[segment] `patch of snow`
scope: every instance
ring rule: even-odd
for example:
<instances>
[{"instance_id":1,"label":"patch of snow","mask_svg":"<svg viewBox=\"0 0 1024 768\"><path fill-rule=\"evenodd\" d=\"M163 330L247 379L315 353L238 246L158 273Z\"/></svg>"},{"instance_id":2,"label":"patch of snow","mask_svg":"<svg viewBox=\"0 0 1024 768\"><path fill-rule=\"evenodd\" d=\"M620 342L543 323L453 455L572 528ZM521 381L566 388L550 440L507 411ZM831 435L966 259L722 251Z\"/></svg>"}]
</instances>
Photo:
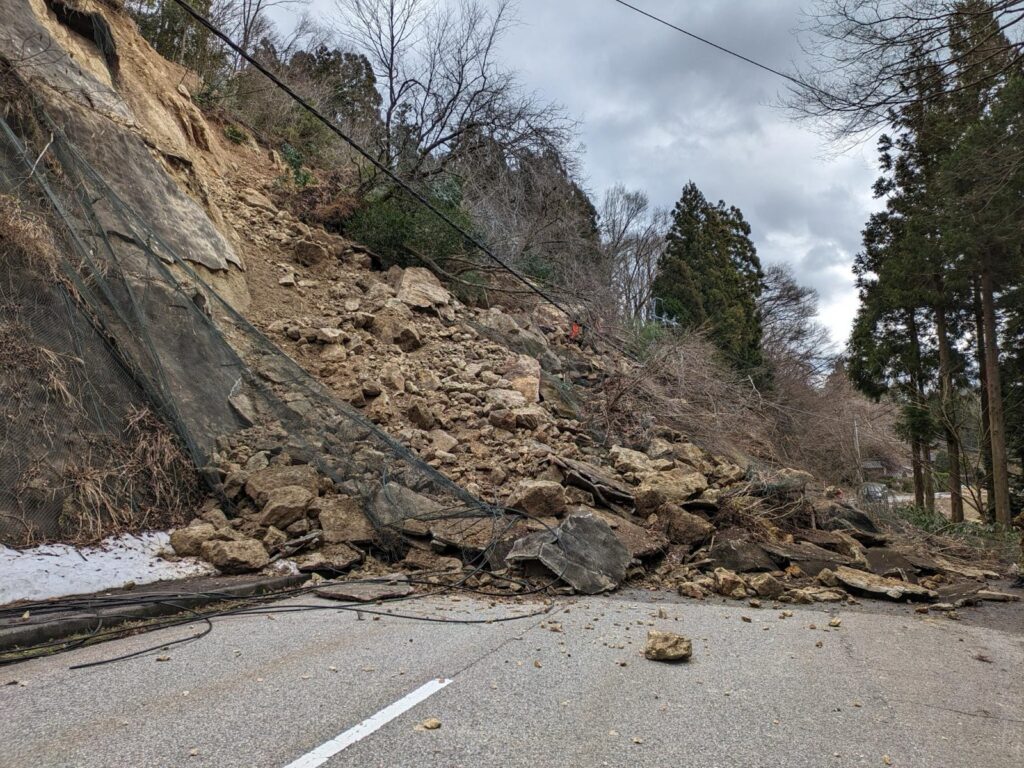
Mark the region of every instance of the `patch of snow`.
<instances>
[{"instance_id":1,"label":"patch of snow","mask_svg":"<svg viewBox=\"0 0 1024 768\"><path fill-rule=\"evenodd\" d=\"M109 537L96 546L80 548L62 544L44 545L20 551L0 546L0 606L18 600L39 600L70 595L91 593L121 587L130 582L140 585L159 581L218 573L211 565L195 558L182 558L175 562L162 559L156 553L169 548L169 536L166 531Z\"/></svg>"}]
</instances>

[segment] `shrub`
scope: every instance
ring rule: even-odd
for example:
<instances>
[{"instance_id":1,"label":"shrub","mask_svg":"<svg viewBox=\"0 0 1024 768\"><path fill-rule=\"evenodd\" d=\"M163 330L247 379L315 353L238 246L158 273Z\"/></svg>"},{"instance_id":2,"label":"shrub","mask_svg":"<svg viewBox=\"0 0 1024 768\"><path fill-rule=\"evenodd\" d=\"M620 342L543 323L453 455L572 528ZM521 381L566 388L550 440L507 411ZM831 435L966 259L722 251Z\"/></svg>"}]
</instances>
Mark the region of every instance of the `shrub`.
<instances>
[{"instance_id":1,"label":"shrub","mask_svg":"<svg viewBox=\"0 0 1024 768\"><path fill-rule=\"evenodd\" d=\"M249 138L247 133L234 124L228 124L223 130L225 137L233 143L239 145L245 143Z\"/></svg>"}]
</instances>

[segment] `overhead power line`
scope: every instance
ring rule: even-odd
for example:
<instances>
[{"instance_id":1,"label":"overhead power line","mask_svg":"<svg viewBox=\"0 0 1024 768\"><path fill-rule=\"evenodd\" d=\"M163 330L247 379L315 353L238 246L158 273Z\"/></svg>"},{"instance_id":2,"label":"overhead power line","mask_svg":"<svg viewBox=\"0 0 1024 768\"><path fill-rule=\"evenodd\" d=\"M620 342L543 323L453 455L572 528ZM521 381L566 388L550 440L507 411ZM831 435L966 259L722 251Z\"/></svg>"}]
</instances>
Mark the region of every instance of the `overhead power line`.
<instances>
[{"instance_id":1,"label":"overhead power line","mask_svg":"<svg viewBox=\"0 0 1024 768\"><path fill-rule=\"evenodd\" d=\"M803 80L769 66L742 54L694 33L640 8L622 0L612 0L615 2L637 13L719 51L788 81L802 88L810 90L822 96L831 98L831 94Z\"/></svg>"},{"instance_id":2,"label":"overhead power line","mask_svg":"<svg viewBox=\"0 0 1024 768\"><path fill-rule=\"evenodd\" d=\"M344 132L331 120L314 107L237 44L225 33L195 9L185 0L173 0L176 4L196 21L222 41L245 61L256 69L375 167L448 225L453 230L463 237L465 241L478 249L492 261L525 285L531 291L545 300L572 320L577 320L565 307L502 259L496 255L478 239L464 229L443 211L396 174Z\"/></svg>"}]
</instances>

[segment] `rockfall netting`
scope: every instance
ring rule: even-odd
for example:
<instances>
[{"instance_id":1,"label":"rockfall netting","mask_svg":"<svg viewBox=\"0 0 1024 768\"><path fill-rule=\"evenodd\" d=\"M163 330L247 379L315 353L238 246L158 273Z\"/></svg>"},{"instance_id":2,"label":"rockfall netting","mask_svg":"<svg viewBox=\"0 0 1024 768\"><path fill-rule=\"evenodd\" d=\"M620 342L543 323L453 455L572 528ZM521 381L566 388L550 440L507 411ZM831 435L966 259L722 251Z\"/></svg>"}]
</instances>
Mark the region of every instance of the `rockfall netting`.
<instances>
[{"instance_id":1,"label":"rockfall netting","mask_svg":"<svg viewBox=\"0 0 1024 768\"><path fill-rule=\"evenodd\" d=\"M384 542L412 519L462 518L490 542L497 538L506 518L421 461L347 404L338 400L223 300L178 252L156 233L131 200L121 200L70 139L76 121L62 120L62 127L37 108L13 125L0 120L0 192L45 221L54 243L49 258L34 266L15 248L3 247L0 333L5 357L0 382L4 434L0 443L0 542L18 544L41 538L64 538L85 531L168 523L187 512L197 495L196 470L213 492L224 492L226 456L240 442L311 465L333 482L335 492L357 499Z\"/></svg>"}]
</instances>

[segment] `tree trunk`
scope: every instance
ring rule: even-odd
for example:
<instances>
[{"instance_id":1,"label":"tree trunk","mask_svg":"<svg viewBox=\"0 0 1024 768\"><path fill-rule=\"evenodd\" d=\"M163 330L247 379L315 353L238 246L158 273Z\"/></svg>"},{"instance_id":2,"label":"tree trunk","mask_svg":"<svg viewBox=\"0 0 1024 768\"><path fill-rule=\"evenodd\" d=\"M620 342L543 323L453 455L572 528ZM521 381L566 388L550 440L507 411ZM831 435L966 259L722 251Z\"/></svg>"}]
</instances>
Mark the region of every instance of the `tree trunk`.
<instances>
[{"instance_id":1,"label":"tree trunk","mask_svg":"<svg viewBox=\"0 0 1024 768\"><path fill-rule=\"evenodd\" d=\"M924 478L925 508L928 512L934 513L935 509L935 497L934 480L930 444L926 441L922 447Z\"/></svg>"},{"instance_id":2,"label":"tree trunk","mask_svg":"<svg viewBox=\"0 0 1024 768\"><path fill-rule=\"evenodd\" d=\"M995 523L994 504L995 493L992 468L992 451L989 426L990 422L987 375L985 364L985 342L984 323L980 287L976 282L974 289L974 309L976 329L976 355L979 374L981 417L979 443L981 448L983 476L982 489L985 495L981 517L988 523Z\"/></svg>"},{"instance_id":3,"label":"tree trunk","mask_svg":"<svg viewBox=\"0 0 1024 768\"><path fill-rule=\"evenodd\" d=\"M996 333L996 323L992 276L987 264L981 272L981 292L984 334L985 361L989 406L989 429L992 454L995 516L997 524L1006 528L1010 527L1010 509L1005 427L999 368L999 354Z\"/></svg>"},{"instance_id":4,"label":"tree trunk","mask_svg":"<svg viewBox=\"0 0 1024 768\"><path fill-rule=\"evenodd\" d=\"M915 506L919 509L923 509L925 496L924 487L924 478L922 469L921 448L921 443L919 439L913 437L911 446L912 450L912 466L914 490Z\"/></svg>"},{"instance_id":5,"label":"tree trunk","mask_svg":"<svg viewBox=\"0 0 1024 768\"><path fill-rule=\"evenodd\" d=\"M956 429L956 416L953 404L952 357L949 341L946 315L944 308L936 308L934 312L939 355L941 411L943 429L946 442L949 468L949 488L951 504L951 523L961 523L964 519L964 514L961 481L959 438Z\"/></svg>"}]
</instances>

